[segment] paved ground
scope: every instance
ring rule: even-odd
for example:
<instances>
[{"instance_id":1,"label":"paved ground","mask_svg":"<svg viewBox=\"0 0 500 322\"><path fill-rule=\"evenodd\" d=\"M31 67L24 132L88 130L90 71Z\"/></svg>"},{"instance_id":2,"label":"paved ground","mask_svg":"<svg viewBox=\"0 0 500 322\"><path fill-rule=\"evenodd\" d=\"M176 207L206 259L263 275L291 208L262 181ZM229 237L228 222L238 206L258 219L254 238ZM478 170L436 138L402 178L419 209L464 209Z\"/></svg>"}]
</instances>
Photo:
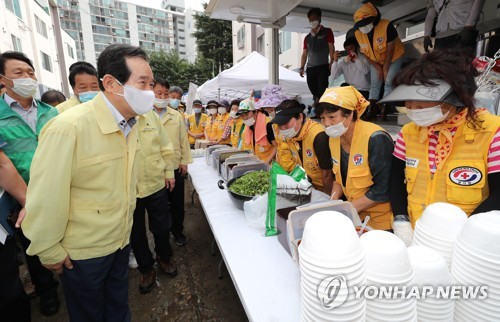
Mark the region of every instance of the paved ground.
<instances>
[{"instance_id":1,"label":"paved ground","mask_svg":"<svg viewBox=\"0 0 500 322\"><path fill-rule=\"evenodd\" d=\"M210 253L210 247L213 236L197 197L194 206L191 202L192 185L186 180L186 209L185 232L190 240L186 246L179 247L172 242L174 257L178 267L179 274L174 278L159 274L157 287L150 293L142 296L137 289L140 277L140 273L136 270L130 270L129 280L130 284L129 299L133 321L247 321L247 318L231 279L225 267L222 279L218 280L218 265L221 258L218 250L213 258ZM41 315L38 306L38 298L32 299L32 320L44 322L69 321L61 288L59 287L60 298L62 305L60 312L53 317L45 317Z\"/></svg>"}]
</instances>

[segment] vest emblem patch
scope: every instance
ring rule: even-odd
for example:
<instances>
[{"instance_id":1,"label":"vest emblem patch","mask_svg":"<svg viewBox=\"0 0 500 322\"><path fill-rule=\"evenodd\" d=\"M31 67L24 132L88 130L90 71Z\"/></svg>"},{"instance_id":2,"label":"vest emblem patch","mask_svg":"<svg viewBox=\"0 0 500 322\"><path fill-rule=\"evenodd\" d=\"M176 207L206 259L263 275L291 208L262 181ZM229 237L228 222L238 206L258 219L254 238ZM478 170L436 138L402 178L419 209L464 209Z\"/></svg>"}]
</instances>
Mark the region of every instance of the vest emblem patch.
<instances>
[{"instance_id":1,"label":"vest emblem patch","mask_svg":"<svg viewBox=\"0 0 500 322\"><path fill-rule=\"evenodd\" d=\"M451 181L458 185L465 186L471 186L476 184L481 181L483 175L479 169L471 167L457 167L450 171L449 177Z\"/></svg>"},{"instance_id":2,"label":"vest emblem patch","mask_svg":"<svg viewBox=\"0 0 500 322\"><path fill-rule=\"evenodd\" d=\"M312 157L313 155L313 153L311 149L307 149L306 152L307 157Z\"/></svg>"},{"instance_id":3,"label":"vest emblem patch","mask_svg":"<svg viewBox=\"0 0 500 322\"><path fill-rule=\"evenodd\" d=\"M363 156L361 155L363 154L355 154L353 158L353 161L354 165L358 166L362 164L364 160Z\"/></svg>"},{"instance_id":4,"label":"vest emblem patch","mask_svg":"<svg viewBox=\"0 0 500 322\"><path fill-rule=\"evenodd\" d=\"M383 43L384 39L383 37L380 37L376 39L376 42L379 44Z\"/></svg>"}]
</instances>

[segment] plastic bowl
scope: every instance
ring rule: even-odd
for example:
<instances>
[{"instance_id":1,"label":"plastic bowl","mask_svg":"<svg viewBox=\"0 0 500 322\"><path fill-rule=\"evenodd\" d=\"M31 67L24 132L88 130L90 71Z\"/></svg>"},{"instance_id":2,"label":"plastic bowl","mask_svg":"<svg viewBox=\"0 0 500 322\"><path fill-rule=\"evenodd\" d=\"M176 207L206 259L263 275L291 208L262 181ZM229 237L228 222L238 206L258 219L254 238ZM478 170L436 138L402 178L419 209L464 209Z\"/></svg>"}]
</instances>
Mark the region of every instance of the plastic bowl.
<instances>
[{"instance_id":1,"label":"plastic bowl","mask_svg":"<svg viewBox=\"0 0 500 322\"><path fill-rule=\"evenodd\" d=\"M299 247L307 250L311 255L328 260L333 260L344 257L350 257L352 253L357 253L361 247L357 233L351 220L342 213L335 211L322 211L314 214L306 221L301 243Z\"/></svg>"},{"instance_id":2,"label":"plastic bowl","mask_svg":"<svg viewBox=\"0 0 500 322\"><path fill-rule=\"evenodd\" d=\"M481 213L470 217L465 224L459 235L460 240L462 241L464 245L468 245L473 250L479 250L481 254L495 261L500 261L500 211L489 211L491 212Z\"/></svg>"},{"instance_id":3,"label":"plastic bowl","mask_svg":"<svg viewBox=\"0 0 500 322\"><path fill-rule=\"evenodd\" d=\"M299 254L299 263L301 257L306 257L306 261L317 266L325 268L348 268L356 265L363 261L365 256L364 250L360 247L357 252L344 256L339 256L335 258L328 257L322 256L324 257L319 256L315 253L311 252L306 248L301 245L300 244L298 248Z\"/></svg>"},{"instance_id":4,"label":"plastic bowl","mask_svg":"<svg viewBox=\"0 0 500 322\"><path fill-rule=\"evenodd\" d=\"M414 284L419 286L430 285L440 286L451 285L452 279L446 262L442 255L429 247L421 246L412 246L407 249L409 258L413 269L414 279Z\"/></svg>"},{"instance_id":5,"label":"plastic bowl","mask_svg":"<svg viewBox=\"0 0 500 322\"><path fill-rule=\"evenodd\" d=\"M378 230L374 230L362 235L359 239L366 253L366 270L368 279L379 280L386 282L404 280L413 275L406 247L402 240L390 232Z\"/></svg>"},{"instance_id":6,"label":"plastic bowl","mask_svg":"<svg viewBox=\"0 0 500 322\"><path fill-rule=\"evenodd\" d=\"M462 227L467 220L467 215L462 209L449 203L438 202L429 205L425 208L419 220L424 229L437 235L445 239L454 239L459 232L461 231Z\"/></svg>"}]
</instances>

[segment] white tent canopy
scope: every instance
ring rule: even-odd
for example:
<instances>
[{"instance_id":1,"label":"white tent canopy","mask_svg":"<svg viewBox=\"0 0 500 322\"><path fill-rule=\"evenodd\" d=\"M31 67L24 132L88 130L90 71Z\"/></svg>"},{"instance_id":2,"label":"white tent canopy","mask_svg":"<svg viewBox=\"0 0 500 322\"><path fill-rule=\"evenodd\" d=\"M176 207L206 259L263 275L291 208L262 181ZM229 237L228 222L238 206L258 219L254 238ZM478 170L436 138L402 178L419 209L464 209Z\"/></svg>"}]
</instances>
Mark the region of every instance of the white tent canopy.
<instances>
[{"instance_id":1,"label":"white tent canopy","mask_svg":"<svg viewBox=\"0 0 500 322\"><path fill-rule=\"evenodd\" d=\"M216 100L223 99L229 100L248 97L251 90L260 90L264 87L269 84L268 63L268 59L254 51L234 66L221 72L218 76L206 82L197 89L197 93L204 103L212 99ZM279 84L287 96L294 96L299 95L303 97L311 96L305 77L300 77L299 73L292 71L280 66L279 69Z\"/></svg>"}]
</instances>

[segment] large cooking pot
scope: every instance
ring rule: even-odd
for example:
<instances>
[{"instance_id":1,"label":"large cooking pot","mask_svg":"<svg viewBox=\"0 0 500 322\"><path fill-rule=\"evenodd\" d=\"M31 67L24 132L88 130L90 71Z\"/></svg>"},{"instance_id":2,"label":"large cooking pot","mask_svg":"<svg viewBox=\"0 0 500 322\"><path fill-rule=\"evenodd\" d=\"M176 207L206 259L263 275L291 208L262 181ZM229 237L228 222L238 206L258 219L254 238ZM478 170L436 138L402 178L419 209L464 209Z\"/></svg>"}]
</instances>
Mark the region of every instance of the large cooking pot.
<instances>
[{"instance_id":1,"label":"large cooking pot","mask_svg":"<svg viewBox=\"0 0 500 322\"><path fill-rule=\"evenodd\" d=\"M240 177L235 177L237 178L233 178L226 183L226 186L224 186L224 180L219 180L218 183L218 187L222 190L226 190L229 194L230 198L235 206L243 211L244 207L244 202L246 201L253 200L251 199L255 196L248 196L239 194L232 191L228 189L235 180L239 178Z\"/></svg>"}]
</instances>

